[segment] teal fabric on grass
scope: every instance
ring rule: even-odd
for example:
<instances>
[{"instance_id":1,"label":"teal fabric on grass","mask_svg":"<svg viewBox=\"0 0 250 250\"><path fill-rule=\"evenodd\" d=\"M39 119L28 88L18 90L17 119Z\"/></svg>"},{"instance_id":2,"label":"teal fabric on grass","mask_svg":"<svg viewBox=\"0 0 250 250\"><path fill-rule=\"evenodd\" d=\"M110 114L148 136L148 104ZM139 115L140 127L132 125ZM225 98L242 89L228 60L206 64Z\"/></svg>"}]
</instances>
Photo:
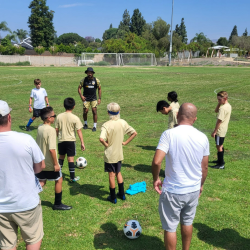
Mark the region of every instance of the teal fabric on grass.
<instances>
[{"instance_id":1,"label":"teal fabric on grass","mask_svg":"<svg viewBox=\"0 0 250 250\"><path fill-rule=\"evenodd\" d=\"M144 181L142 182L140 182L130 185L128 190L126 190L126 193L132 195L142 192L144 192L145 194L146 190L146 182Z\"/></svg>"}]
</instances>

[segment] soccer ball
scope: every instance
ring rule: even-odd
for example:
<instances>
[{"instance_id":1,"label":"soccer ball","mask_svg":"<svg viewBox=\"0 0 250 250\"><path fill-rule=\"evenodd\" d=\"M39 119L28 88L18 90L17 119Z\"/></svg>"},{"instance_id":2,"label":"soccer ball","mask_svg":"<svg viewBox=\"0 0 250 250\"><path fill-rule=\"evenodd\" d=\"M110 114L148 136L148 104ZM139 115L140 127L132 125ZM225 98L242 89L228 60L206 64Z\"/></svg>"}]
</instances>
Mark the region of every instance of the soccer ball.
<instances>
[{"instance_id":1,"label":"soccer ball","mask_svg":"<svg viewBox=\"0 0 250 250\"><path fill-rule=\"evenodd\" d=\"M79 157L76 161L76 163L77 167L81 169L87 166L87 160L83 157Z\"/></svg>"},{"instance_id":2,"label":"soccer ball","mask_svg":"<svg viewBox=\"0 0 250 250\"><path fill-rule=\"evenodd\" d=\"M142 233L142 229L139 222L135 220L130 220L126 222L123 229L125 236L130 239L134 239L138 238L141 234Z\"/></svg>"}]
</instances>

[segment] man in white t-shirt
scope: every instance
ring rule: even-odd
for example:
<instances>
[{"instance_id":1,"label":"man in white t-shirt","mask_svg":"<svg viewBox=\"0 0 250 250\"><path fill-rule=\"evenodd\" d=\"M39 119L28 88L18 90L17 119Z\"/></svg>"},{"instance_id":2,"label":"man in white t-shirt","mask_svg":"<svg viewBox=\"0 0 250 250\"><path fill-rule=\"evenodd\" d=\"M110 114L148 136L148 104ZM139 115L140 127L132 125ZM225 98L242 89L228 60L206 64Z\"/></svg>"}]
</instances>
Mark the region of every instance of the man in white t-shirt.
<instances>
[{"instance_id":1,"label":"man in white t-shirt","mask_svg":"<svg viewBox=\"0 0 250 250\"><path fill-rule=\"evenodd\" d=\"M20 226L21 234L28 250L39 250L42 240L44 234L43 229L42 210L38 193L39 191L39 183L35 177L34 173L40 173L45 166L43 154L33 138L27 134L11 131L11 109L5 101L0 100L0 186L0 248L14 250L16 249L18 228Z\"/></svg>"},{"instance_id":2,"label":"man in white t-shirt","mask_svg":"<svg viewBox=\"0 0 250 250\"><path fill-rule=\"evenodd\" d=\"M181 229L183 249L189 249L191 243L192 233L192 223L195 216L196 208L198 204L198 199L203 189L203 185L207 176L209 149L209 143L206 135L196 129L192 126L197 118L197 109L192 103L184 103L181 106L177 115L178 125L177 127L167 130L162 134L158 145L155 154L152 164L153 182L155 190L160 194L159 207L159 212L164 232L164 239L166 250L176 249L177 238L176 235L176 228L181 221ZM163 182L159 179L159 174L164 156L166 161L165 170L165 178ZM161 185L162 189L159 188Z\"/></svg>"}]
</instances>

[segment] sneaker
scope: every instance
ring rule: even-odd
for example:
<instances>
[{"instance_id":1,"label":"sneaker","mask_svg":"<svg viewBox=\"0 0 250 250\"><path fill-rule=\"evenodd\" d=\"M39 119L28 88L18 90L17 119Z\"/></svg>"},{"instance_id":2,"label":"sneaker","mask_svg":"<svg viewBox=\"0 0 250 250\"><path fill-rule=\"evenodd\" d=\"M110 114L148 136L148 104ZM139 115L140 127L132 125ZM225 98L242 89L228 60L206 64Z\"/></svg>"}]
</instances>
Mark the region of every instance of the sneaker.
<instances>
[{"instance_id":1,"label":"sneaker","mask_svg":"<svg viewBox=\"0 0 250 250\"><path fill-rule=\"evenodd\" d=\"M114 201L112 198L111 200L111 196L108 196L107 199L109 201L112 203L116 204L117 203L117 199L115 197Z\"/></svg>"},{"instance_id":2,"label":"sneaker","mask_svg":"<svg viewBox=\"0 0 250 250\"><path fill-rule=\"evenodd\" d=\"M64 204L59 204L61 205L53 205L53 210L68 210L72 209L72 206L68 206Z\"/></svg>"},{"instance_id":3,"label":"sneaker","mask_svg":"<svg viewBox=\"0 0 250 250\"><path fill-rule=\"evenodd\" d=\"M85 123L83 129L88 129L88 125L86 124Z\"/></svg>"},{"instance_id":4,"label":"sneaker","mask_svg":"<svg viewBox=\"0 0 250 250\"><path fill-rule=\"evenodd\" d=\"M92 132L96 132L96 128L94 126L92 129Z\"/></svg>"},{"instance_id":5,"label":"sneaker","mask_svg":"<svg viewBox=\"0 0 250 250\"><path fill-rule=\"evenodd\" d=\"M30 127L26 126L26 131L29 131L27 132L31 131Z\"/></svg>"},{"instance_id":6,"label":"sneaker","mask_svg":"<svg viewBox=\"0 0 250 250\"><path fill-rule=\"evenodd\" d=\"M214 166L210 166L211 168L218 169L225 169L225 166L223 165L216 165Z\"/></svg>"},{"instance_id":7,"label":"sneaker","mask_svg":"<svg viewBox=\"0 0 250 250\"><path fill-rule=\"evenodd\" d=\"M70 182L75 182L79 181L80 177L78 176L77 175L74 179L70 179Z\"/></svg>"},{"instance_id":8,"label":"sneaker","mask_svg":"<svg viewBox=\"0 0 250 250\"><path fill-rule=\"evenodd\" d=\"M126 200L125 193L122 197L119 193L118 191L117 196L118 197L122 200Z\"/></svg>"},{"instance_id":9,"label":"sneaker","mask_svg":"<svg viewBox=\"0 0 250 250\"><path fill-rule=\"evenodd\" d=\"M213 160L215 161L211 161L211 163L218 164L218 160ZM223 162L223 166L225 164L224 160Z\"/></svg>"}]
</instances>

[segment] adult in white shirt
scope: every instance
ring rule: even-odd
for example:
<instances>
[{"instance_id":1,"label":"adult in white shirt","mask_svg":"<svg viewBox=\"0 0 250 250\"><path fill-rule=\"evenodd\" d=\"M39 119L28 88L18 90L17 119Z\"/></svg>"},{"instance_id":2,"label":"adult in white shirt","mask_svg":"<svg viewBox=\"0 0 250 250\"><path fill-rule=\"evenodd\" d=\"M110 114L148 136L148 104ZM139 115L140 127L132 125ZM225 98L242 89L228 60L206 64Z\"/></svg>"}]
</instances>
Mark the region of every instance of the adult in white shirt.
<instances>
[{"instance_id":1,"label":"adult in white shirt","mask_svg":"<svg viewBox=\"0 0 250 250\"><path fill-rule=\"evenodd\" d=\"M42 240L44 234L43 229L42 210L38 193L39 192L35 176L34 174L42 171L45 167L43 154L33 138L27 134L11 131L11 109L5 101L0 100L0 186L0 249L7 249L16 250L18 226L19 228L20 226L21 234L26 244L26 249L31 250L39 250Z\"/></svg>"},{"instance_id":2,"label":"adult in white shirt","mask_svg":"<svg viewBox=\"0 0 250 250\"><path fill-rule=\"evenodd\" d=\"M197 118L197 109L192 103L184 103L181 106L177 115L178 127L167 130L162 134L152 163L153 183L155 190L160 194L159 207L159 212L164 232L164 239L166 250L176 249L177 240L176 233L176 229L179 223L181 223L181 229L183 249L187 250L190 247L192 235L192 225L198 203L198 199L203 189L203 185L207 175L208 167L209 143L206 135L196 129L192 126ZM159 179L159 174L164 156L166 161L165 170L165 178L163 182Z\"/></svg>"}]
</instances>

